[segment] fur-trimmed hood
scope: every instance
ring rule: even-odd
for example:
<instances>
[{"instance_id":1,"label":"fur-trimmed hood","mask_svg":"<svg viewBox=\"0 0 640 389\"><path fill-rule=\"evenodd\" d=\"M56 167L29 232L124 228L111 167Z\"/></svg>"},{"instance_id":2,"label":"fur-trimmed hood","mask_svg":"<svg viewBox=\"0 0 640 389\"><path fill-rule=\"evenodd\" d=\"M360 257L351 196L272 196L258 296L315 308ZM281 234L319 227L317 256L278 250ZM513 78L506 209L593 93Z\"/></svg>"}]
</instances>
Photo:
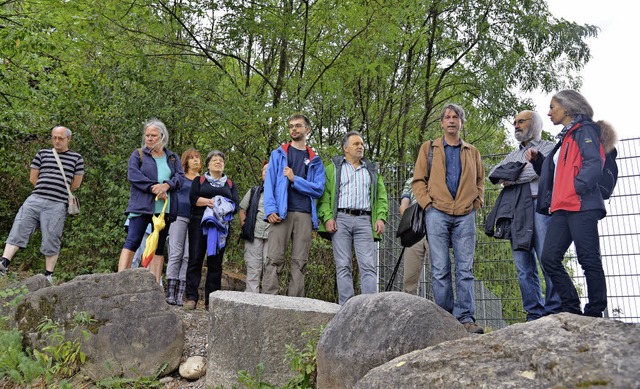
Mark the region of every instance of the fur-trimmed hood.
<instances>
[{"instance_id":1,"label":"fur-trimmed hood","mask_svg":"<svg viewBox=\"0 0 640 389\"><path fill-rule=\"evenodd\" d=\"M606 121L600 120L595 123L601 128L601 133L600 137L605 153L609 153L612 149L613 150L618 140L618 137L616 132L612 125Z\"/></svg>"}]
</instances>

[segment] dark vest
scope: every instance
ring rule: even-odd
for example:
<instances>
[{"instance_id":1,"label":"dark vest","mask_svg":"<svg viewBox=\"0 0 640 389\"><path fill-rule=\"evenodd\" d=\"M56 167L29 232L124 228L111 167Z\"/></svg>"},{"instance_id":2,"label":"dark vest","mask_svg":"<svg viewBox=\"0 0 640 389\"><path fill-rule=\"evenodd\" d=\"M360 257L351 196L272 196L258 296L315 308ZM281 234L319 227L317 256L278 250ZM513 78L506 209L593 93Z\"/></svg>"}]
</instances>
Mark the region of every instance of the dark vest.
<instances>
[{"instance_id":1,"label":"dark vest","mask_svg":"<svg viewBox=\"0 0 640 389\"><path fill-rule=\"evenodd\" d=\"M247 209L245 222L242 228L241 234L241 238L250 242L253 242L254 238L254 234L258 210L260 196L264 189L262 184L259 186L255 186L251 188L250 198L249 205Z\"/></svg>"}]
</instances>

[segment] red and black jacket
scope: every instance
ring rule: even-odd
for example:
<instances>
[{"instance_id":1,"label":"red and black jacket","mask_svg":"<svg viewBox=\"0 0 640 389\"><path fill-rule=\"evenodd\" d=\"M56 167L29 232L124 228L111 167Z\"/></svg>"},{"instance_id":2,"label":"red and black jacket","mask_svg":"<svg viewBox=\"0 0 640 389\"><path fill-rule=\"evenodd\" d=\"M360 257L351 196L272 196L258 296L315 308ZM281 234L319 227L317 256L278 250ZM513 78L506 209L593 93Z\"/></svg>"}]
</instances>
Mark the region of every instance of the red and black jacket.
<instances>
[{"instance_id":1,"label":"red and black jacket","mask_svg":"<svg viewBox=\"0 0 640 389\"><path fill-rule=\"evenodd\" d=\"M554 149L546 158L541 155L532 163L540 177L539 186L539 197L537 209L539 213L548 214L561 210L576 212L588 210L601 210L603 218L606 213L603 199L597 184L601 176L605 155L600 140L600 128L593 122L589 120L582 120L573 125ZM554 161L555 153L559 153L557 167Z\"/></svg>"}]
</instances>

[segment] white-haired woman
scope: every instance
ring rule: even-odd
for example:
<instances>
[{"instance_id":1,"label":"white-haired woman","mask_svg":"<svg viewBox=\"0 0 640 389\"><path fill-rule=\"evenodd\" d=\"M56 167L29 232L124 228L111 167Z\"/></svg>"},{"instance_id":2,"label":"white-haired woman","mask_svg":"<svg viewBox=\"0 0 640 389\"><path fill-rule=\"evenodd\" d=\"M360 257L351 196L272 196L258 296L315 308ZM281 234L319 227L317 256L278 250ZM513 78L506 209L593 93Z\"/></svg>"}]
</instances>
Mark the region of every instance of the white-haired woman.
<instances>
[{"instance_id":1,"label":"white-haired woman","mask_svg":"<svg viewBox=\"0 0 640 389\"><path fill-rule=\"evenodd\" d=\"M168 201L167 207L168 211L165 216L166 226L160 233L157 248L149 267L150 271L155 275L156 281L160 283L164 262L164 249L169 225L177 213L177 202L174 195L181 186L184 179L184 175L179 156L166 148L169 138L166 126L160 120L152 119L144 124L143 147L133 151L129 158L128 165L128 179L130 183L130 196L127 208L125 212L129 219L129 227L126 240L119 259L118 272L130 268L134 254L140 245L147 225L152 222L152 217L160 213L163 209L164 201Z\"/></svg>"},{"instance_id":2,"label":"white-haired woman","mask_svg":"<svg viewBox=\"0 0 640 389\"><path fill-rule=\"evenodd\" d=\"M537 211L551 216L541 257L542 263L561 299L561 311L590 316L601 317L607 306L606 280L601 259L598 229L598 221L606 215L606 211L598 183L601 176L605 159L605 148L600 141L603 129L614 131L606 122L593 122L593 109L584 97L579 92L572 90L562 90L552 97L548 115L554 125L562 125L564 129L556 136L559 140L554 149L546 158L534 148L527 150L526 157L531 161L540 177L539 185ZM583 313L577 291L563 264L564 255L572 242L575 243L577 259L582 268L587 284L588 301Z\"/></svg>"}]
</instances>

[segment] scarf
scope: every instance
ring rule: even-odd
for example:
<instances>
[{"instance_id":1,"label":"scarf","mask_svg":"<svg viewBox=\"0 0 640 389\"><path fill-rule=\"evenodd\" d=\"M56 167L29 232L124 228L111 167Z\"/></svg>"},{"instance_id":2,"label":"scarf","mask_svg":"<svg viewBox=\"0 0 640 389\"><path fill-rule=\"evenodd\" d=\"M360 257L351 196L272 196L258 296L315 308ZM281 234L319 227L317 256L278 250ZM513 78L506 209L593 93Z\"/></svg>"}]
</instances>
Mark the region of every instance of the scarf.
<instances>
[{"instance_id":1,"label":"scarf","mask_svg":"<svg viewBox=\"0 0 640 389\"><path fill-rule=\"evenodd\" d=\"M559 139L561 143L569 130L576 124L576 123L587 120L585 116L581 114L579 114L575 116L575 117L568 125L567 124L555 138Z\"/></svg>"},{"instance_id":2,"label":"scarf","mask_svg":"<svg viewBox=\"0 0 640 389\"><path fill-rule=\"evenodd\" d=\"M207 171L204 176L209 183L211 185L216 188L222 187L226 184L227 180L227 178L225 174L224 174L218 179L215 178L210 175Z\"/></svg>"}]
</instances>

